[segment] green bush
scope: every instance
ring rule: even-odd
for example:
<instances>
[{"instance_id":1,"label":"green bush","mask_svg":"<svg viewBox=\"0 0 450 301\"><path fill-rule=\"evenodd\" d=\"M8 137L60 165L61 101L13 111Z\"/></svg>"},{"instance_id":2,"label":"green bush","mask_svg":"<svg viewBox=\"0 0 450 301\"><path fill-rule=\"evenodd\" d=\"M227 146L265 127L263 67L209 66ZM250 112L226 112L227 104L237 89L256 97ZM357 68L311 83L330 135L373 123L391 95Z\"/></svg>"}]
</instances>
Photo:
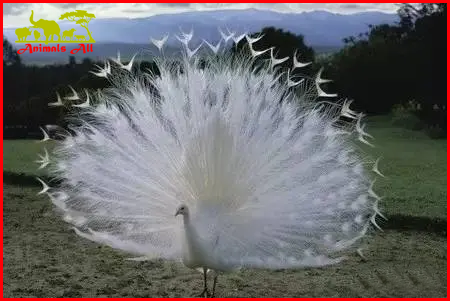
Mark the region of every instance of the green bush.
<instances>
[{"instance_id":1,"label":"green bush","mask_svg":"<svg viewBox=\"0 0 450 301\"><path fill-rule=\"evenodd\" d=\"M426 129L426 131L429 137L433 139L445 139L447 138L446 134L446 130L444 129L440 126L436 125L431 125L433 126L428 126Z\"/></svg>"},{"instance_id":2,"label":"green bush","mask_svg":"<svg viewBox=\"0 0 450 301\"><path fill-rule=\"evenodd\" d=\"M417 116L417 111L420 110L420 106L416 101L411 101L404 105L395 105L391 113L391 121L392 125L403 128L411 130L424 130L425 126L424 122Z\"/></svg>"},{"instance_id":3,"label":"green bush","mask_svg":"<svg viewBox=\"0 0 450 301\"><path fill-rule=\"evenodd\" d=\"M442 112L437 110L440 108L433 109L432 114L425 110L421 107L420 103L414 101L410 101L404 105L397 105L392 109L391 114L391 124L398 127L410 130L419 131L424 131L430 138L435 139L446 139L446 129L442 127L441 122L440 123L438 114ZM428 116L428 119L432 119L426 122L424 116ZM434 119L435 123L430 121ZM434 116L436 118L431 118Z\"/></svg>"}]
</instances>

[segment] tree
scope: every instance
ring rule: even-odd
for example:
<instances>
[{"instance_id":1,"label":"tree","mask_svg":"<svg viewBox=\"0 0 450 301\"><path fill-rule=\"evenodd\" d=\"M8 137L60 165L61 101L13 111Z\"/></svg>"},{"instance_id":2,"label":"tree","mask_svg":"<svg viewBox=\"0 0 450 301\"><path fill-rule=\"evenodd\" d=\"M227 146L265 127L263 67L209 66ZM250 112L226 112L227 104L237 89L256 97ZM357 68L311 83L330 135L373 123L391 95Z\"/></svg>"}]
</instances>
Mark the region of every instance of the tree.
<instances>
[{"instance_id":1,"label":"tree","mask_svg":"<svg viewBox=\"0 0 450 301\"><path fill-rule=\"evenodd\" d=\"M3 42L3 64L8 66L13 65L21 65L21 59L17 51L11 44L8 40L4 39Z\"/></svg>"},{"instance_id":2,"label":"tree","mask_svg":"<svg viewBox=\"0 0 450 301\"><path fill-rule=\"evenodd\" d=\"M370 27L367 35L346 38L344 48L334 55L328 63L332 73L331 78L335 79L335 88L341 96L350 98L355 100L355 108L369 114L382 114L389 113L395 105L404 105L412 101L420 104L421 110L415 112L426 125L446 130L446 41L446 5L428 3L417 6L405 4L400 7L398 11L400 22L394 25L384 24Z\"/></svg>"},{"instance_id":3,"label":"tree","mask_svg":"<svg viewBox=\"0 0 450 301\"><path fill-rule=\"evenodd\" d=\"M274 47L274 54L276 58L282 58L287 57L291 58L280 64L284 68L292 68L293 64L292 56L296 53L298 60L302 62L314 62L315 58L313 47L306 46L303 35L296 35L288 31L286 31L272 27L266 27L261 30L261 32L254 33L249 36L252 38L263 36L259 41L255 42L254 49L258 51ZM237 45L233 45L233 51L237 53L243 51L249 53L248 44L244 37ZM258 56L258 60L265 60L270 59L270 51ZM303 73L311 74L311 67L309 66L303 70Z\"/></svg>"},{"instance_id":4,"label":"tree","mask_svg":"<svg viewBox=\"0 0 450 301\"><path fill-rule=\"evenodd\" d=\"M409 49L407 58L414 62L414 73L418 75L412 83L416 95L416 99L420 104L422 108L418 113L421 119L431 126L441 128L446 133L446 111L445 107L447 102L447 70L446 66L447 46L447 17L446 4L438 4L428 3L422 5L418 8L415 16L404 16L405 19L409 18L414 20L414 24L408 33L405 39L405 48Z\"/></svg>"},{"instance_id":5,"label":"tree","mask_svg":"<svg viewBox=\"0 0 450 301\"><path fill-rule=\"evenodd\" d=\"M61 15L60 20L62 20L66 19L74 22L82 27L86 29L87 33L89 36L89 42L95 42L95 41L92 36L90 30L89 32L88 26L89 22L94 18L95 18L95 15L87 12L88 11L82 10L77 10L73 12L68 12Z\"/></svg>"},{"instance_id":6,"label":"tree","mask_svg":"<svg viewBox=\"0 0 450 301\"><path fill-rule=\"evenodd\" d=\"M69 64L67 64L71 67L74 67L76 64L76 58L73 56L69 56Z\"/></svg>"}]
</instances>

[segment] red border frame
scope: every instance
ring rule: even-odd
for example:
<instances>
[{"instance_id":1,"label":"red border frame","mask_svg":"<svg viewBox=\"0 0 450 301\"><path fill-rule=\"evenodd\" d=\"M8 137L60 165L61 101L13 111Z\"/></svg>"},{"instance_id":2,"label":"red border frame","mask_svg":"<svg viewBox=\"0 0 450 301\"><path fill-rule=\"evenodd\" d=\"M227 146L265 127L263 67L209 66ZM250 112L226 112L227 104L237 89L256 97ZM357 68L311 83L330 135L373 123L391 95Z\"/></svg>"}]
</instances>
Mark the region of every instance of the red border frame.
<instances>
[{"instance_id":1,"label":"red border frame","mask_svg":"<svg viewBox=\"0 0 450 301\"><path fill-rule=\"evenodd\" d=\"M1 81L0 89L2 96L3 101L3 66L2 64ZM449 35L448 31L449 27L448 16L447 19L447 49L449 45L449 40L448 42ZM0 143L3 149L3 128L2 126L0 133L2 139ZM448 82L449 80L447 78L447 108L449 103L448 101L449 93ZM3 226L3 196L2 198L1 207L2 211L1 220ZM83 3L102 3L102 1L87 1L83 1ZM103 1L105 3L124 3L121 1ZM273 2L274 3L278 3L273 1L261 1L257 2L247 2L250 3L258 3L262 2L267 3ZM184 3L189 1L165 1L167 2L180 3ZM3 105L0 110L1 110L1 119L3 124ZM213 3L215 2L209 1L198 1L198 3ZM3 249L3 227L1 228L2 240L2 251ZM447 224L447 240L449 236L449 231L450 227ZM447 55L447 74L448 72L449 65L448 58L448 53ZM59 1L49 1L44 3L59 3ZM229 1L229 3L242 3L235 0L233 1ZM0 260L2 265L2 272L3 270L3 255ZM289 3L297 3L297 1L283 1ZM2 184L2 191L3 189L3 172L1 176ZM447 278L447 297L449 289L448 286L449 283ZM355 298L343 298L350 300L358 300ZM15 1L14 3L28 2L26 1ZM3 4L1 8L2 14L2 20L3 18ZM393 3L391 2L381 1L380 3ZM124 298L128 300L136 299L138 298ZM450 211L447 205L447 216ZM109 299L107 298L96 298L94 300L102 299ZM447 159L447 168L450 166ZM320 3L330 3L326 2L320 1ZM337 2L331 1L331 3L341 3ZM3 272L1 275L2 281L3 279ZM449 254L448 247L447 249L447 255ZM136 1L137 4L142 1ZM449 117L449 113L447 113L447 118ZM426 299L434 299L432 298L423 298ZM450 128L447 123L447 128ZM65 299L63 298L55 298L58 299ZM3 161L1 162L2 166L3 166ZM2 287L3 289L3 280L2 282ZM14 298L7 298L10 299L16 299ZM34 298L27 298L30 299L36 299ZM287 298L290 299L296 299L294 298ZM396 298L389 298L392 299L398 299ZM447 3L446 1L441 3ZM449 145L447 142L447 148ZM448 176L447 178L447 184L448 182ZM448 264L447 266L447 272L448 270ZM89 299L93 299L95 298L87 298ZM223 297L218 299L224 299ZM350 3L355 3L353 2L347 2ZM156 298L159 299L164 299L162 298ZM277 299L275 298L269 298L272 299ZM447 158L448 160L448 153ZM448 196L447 201L448 203ZM3 294L2 297L3 300Z\"/></svg>"}]
</instances>

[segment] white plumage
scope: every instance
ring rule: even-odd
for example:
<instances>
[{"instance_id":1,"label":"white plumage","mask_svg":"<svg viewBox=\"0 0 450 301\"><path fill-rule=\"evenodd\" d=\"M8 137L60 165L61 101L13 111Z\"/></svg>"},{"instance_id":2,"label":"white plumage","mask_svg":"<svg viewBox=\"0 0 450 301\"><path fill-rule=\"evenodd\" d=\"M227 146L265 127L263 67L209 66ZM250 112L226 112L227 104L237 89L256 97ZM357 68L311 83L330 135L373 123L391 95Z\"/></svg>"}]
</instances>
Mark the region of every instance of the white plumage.
<instances>
[{"instance_id":1,"label":"white plumage","mask_svg":"<svg viewBox=\"0 0 450 301\"><path fill-rule=\"evenodd\" d=\"M361 129L360 116L350 110L348 101L342 105L317 101L318 94L330 97L319 86L324 80L319 77L311 84L316 93L311 95L311 89L295 89L290 78L274 81L279 76L270 66L256 70L252 66L253 58L205 57L206 63L200 64L199 58L191 53L177 64L164 59L158 61L160 76L121 71L117 76L108 62L99 76L107 77L113 86L97 96L93 105L82 109L78 126L73 127L75 133L58 142L50 159L45 156L51 175L62 181L58 187L44 187L47 194L80 236L141 256L145 259L160 258L171 260L182 259L186 266L227 272L242 267L276 269L326 266L340 262L345 251L359 251L359 242L375 219L379 197L372 190L372 179L364 167L366 163L355 145L358 138L364 142L367 134ZM180 39L186 46L192 35L185 33ZM347 122L340 121L340 116L346 116ZM379 174L377 164L373 170Z\"/></svg>"}]
</instances>

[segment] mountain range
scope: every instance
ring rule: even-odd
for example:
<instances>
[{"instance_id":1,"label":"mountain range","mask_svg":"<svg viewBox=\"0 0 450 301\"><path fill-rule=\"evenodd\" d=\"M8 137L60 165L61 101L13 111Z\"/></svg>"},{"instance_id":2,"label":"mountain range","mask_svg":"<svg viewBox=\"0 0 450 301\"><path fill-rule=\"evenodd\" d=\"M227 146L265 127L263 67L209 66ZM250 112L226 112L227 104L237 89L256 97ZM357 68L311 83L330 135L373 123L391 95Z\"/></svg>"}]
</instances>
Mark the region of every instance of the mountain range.
<instances>
[{"instance_id":1,"label":"mountain range","mask_svg":"<svg viewBox=\"0 0 450 301\"><path fill-rule=\"evenodd\" d=\"M169 47L176 47L179 43L174 36L182 31L187 32L194 29L194 36L192 40L192 45L196 45L203 39L215 43L221 38L217 28L228 29L238 35L246 32L250 33L258 31L265 27L271 26L283 29L298 34L302 34L305 38L305 42L317 50L324 49L337 49L343 45L342 39L351 35L355 35L367 31L369 24L375 25L385 23L392 24L398 20L398 15L374 11L349 14L341 14L324 11L315 11L296 13L282 13L266 10L247 9L243 10L232 10L198 11L173 14L164 14L141 18L113 18L93 19L89 24L89 29L96 40L95 51L91 54L84 54L93 58L108 56L120 49L126 55L131 55L127 53L138 46L149 45L150 37L160 39L167 33L171 35L167 43ZM61 31L77 28L77 34L86 34L86 30L70 21L59 22ZM16 40L15 28L4 28L4 36L12 42ZM64 55L67 60L67 54L61 53L43 53L38 56L54 60L59 60L58 56ZM37 53L24 54L25 61L38 58Z\"/></svg>"}]
</instances>

